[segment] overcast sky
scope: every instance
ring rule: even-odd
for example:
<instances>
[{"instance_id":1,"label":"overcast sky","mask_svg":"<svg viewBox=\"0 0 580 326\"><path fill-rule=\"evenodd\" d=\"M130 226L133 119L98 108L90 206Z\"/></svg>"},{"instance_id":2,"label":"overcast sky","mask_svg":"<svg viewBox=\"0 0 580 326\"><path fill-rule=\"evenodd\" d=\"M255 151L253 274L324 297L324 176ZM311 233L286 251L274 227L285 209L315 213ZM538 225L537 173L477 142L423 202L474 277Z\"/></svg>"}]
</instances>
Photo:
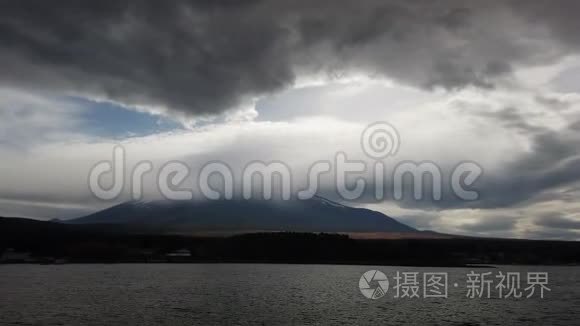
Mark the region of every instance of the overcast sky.
<instances>
[{"instance_id":1,"label":"overcast sky","mask_svg":"<svg viewBox=\"0 0 580 326\"><path fill-rule=\"evenodd\" d=\"M238 170L253 160L280 161L291 167L295 183L304 182L311 163L332 158L339 151L347 153L349 158L371 161L360 149L360 134L369 123L386 120L398 130L401 142L398 154L385 161L389 167L403 161L433 161L446 173L461 161L477 162L485 171L473 188L481 192L478 200L467 202L445 193L441 201L374 201L366 197L348 204L378 210L418 228L458 234L547 239L580 239L580 33L580 2L571 0L440 1L372 0L359 1L196 1L62 1L3 1L0 10L0 216L17 216L43 219L76 217L117 203L97 201L87 187L88 171L98 162L111 159L114 146L120 143L127 151L128 166L150 159L157 167L176 159L189 163L193 176L208 161L221 160ZM338 200L332 182L323 180L320 193ZM155 197L154 178L146 178L145 195Z\"/></svg>"}]
</instances>

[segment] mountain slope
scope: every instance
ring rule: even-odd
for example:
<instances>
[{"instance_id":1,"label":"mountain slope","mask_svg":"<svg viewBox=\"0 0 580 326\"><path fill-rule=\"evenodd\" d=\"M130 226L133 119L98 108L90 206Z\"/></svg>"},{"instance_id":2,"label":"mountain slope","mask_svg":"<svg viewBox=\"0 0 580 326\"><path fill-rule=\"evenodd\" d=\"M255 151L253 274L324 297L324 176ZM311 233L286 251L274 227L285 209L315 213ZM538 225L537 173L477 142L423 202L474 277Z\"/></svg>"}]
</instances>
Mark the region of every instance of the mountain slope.
<instances>
[{"instance_id":1,"label":"mountain slope","mask_svg":"<svg viewBox=\"0 0 580 326\"><path fill-rule=\"evenodd\" d=\"M173 201L127 202L87 216L67 221L66 223L81 224L118 224L147 227L153 227L167 231L188 231L192 230L199 231L229 230L234 231L254 230L273 231L334 232L416 232L418 231L376 211L345 206L321 197L315 197L309 200L273 201L238 200L198 201Z\"/></svg>"}]
</instances>

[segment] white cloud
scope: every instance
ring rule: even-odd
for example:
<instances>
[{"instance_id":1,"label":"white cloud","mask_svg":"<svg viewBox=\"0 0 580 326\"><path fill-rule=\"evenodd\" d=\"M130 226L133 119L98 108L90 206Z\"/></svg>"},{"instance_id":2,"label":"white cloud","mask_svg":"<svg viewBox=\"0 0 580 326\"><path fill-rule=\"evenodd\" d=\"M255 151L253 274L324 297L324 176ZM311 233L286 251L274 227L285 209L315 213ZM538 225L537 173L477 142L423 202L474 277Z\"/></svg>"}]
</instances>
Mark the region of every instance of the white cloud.
<instances>
[{"instance_id":1,"label":"white cloud","mask_svg":"<svg viewBox=\"0 0 580 326\"><path fill-rule=\"evenodd\" d=\"M334 84L301 89L283 93L259 102L256 109L258 116L252 120L252 107L240 111L240 118L199 126L187 130L126 139L119 142L127 151L129 168L142 160L151 160L157 169L169 160L180 159L190 163L193 178L204 163L214 160L224 161L237 170L254 160L285 162L293 169L296 184L304 184L309 165L319 160L332 159L337 151L345 151L350 158L371 161L360 149L360 134L368 123L384 120L398 128L402 140L400 152L389 164L404 160L433 161L446 169L463 160L473 160L483 166L486 176L499 175L518 158L530 152L534 138L521 129L529 125L559 132L565 129L576 116L577 98L551 92L540 94L566 102L566 110L554 110L548 101L539 101L537 92L520 89L479 90L470 88L457 92L425 92L393 84L357 81L353 84ZM4 166L0 173L0 197L11 206L0 213L15 215L20 207L25 216L54 217L59 208L64 216L88 209L97 209L113 204L96 201L88 190L87 179L90 168L99 161L111 159L112 149L118 142L79 137L72 138L44 137L28 137L33 145L25 152L15 152L7 145L0 146ZM529 201L527 208L464 208L410 207L391 202L370 205L394 217L441 232L466 234L525 237L539 234L543 229L525 215L536 216L540 202ZM31 95L24 101L20 92L19 101L34 104L36 114L45 114L47 118L36 117L26 120L13 115L2 121L7 126L19 124L19 129L55 135L75 123L76 108ZM157 196L153 173L146 178L146 195ZM561 202L571 213L576 212L576 207ZM516 118L522 118L528 125L517 125ZM323 180L324 186L330 186L329 180ZM19 139L10 136L17 144Z\"/></svg>"},{"instance_id":2,"label":"white cloud","mask_svg":"<svg viewBox=\"0 0 580 326\"><path fill-rule=\"evenodd\" d=\"M31 93L14 89L0 88L0 145L17 149L23 149L30 145L63 141L73 137L78 138L83 136L75 130L80 122L80 118L83 108L73 104L68 101L56 99L48 95Z\"/></svg>"}]
</instances>

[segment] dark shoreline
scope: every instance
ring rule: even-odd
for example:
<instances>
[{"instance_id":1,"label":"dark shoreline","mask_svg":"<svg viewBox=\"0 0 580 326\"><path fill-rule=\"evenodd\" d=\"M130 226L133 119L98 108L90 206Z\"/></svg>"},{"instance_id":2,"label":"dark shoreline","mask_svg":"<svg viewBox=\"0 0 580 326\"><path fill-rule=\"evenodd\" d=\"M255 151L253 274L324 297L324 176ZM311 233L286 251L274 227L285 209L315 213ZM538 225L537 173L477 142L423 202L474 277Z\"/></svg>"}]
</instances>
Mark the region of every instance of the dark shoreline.
<instances>
[{"instance_id":1,"label":"dark shoreline","mask_svg":"<svg viewBox=\"0 0 580 326\"><path fill-rule=\"evenodd\" d=\"M134 233L106 226L66 225L56 223L9 219L0 219L0 262L15 262L45 264L82 263L215 263L321 264L435 267L472 267L502 265L538 265L569 266L580 265L580 242L562 241L473 238L462 237L439 239L368 239L352 238L344 234L283 232L273 233L253 233L222 237L208 237L176 235Z\"/></svg>"},{"instance_id":2,"label":"dark shoreline","mask_svg":"<svg viewBox=\"0 0 580 326\"><path fill-rule=\"evenodd\" d=\"M343 262L337 261L320 261L316 262L294 261L283 261L239 260L218 261L212 260L197 260L193 261L182 261L178 262L162 261L149 262L141 261L117 261L113 262L107 261L74 261L63 263L20 262L1 262L0 266L5 265L29 265L52 266L75 265L89 265L93 264L98 265L104 264L108 265L137 264L142 264L146 265L153 264L257 264L280 265L335 265L339 266L343 265L354 266L389 266L410 267L457 268L498 268L494 265L441 265L401 264L386 264L382 263L347 261ZM543 265L546 266L573 267L579 265ZM524 265L510 265L513 266L526 266Z\"/></svg>"}]
</instances>

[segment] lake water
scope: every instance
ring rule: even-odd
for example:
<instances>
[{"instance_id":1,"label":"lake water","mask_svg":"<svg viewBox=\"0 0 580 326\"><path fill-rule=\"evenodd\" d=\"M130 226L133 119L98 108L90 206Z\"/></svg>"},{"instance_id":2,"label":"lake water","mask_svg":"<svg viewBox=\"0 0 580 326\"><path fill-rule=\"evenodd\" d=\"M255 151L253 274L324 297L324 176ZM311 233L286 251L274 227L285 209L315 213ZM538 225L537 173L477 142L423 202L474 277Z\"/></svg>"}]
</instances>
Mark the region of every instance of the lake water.
<instances>
[{"instance_id":1,"label":"lake water","mask_svg":"<svg viewBox=\"0 0 580 326\"><path fill-rule=\"evenodd\" d=\"M231 264L134 264L96 265L0 265L0 325L212 325L216 324L301 325L317 324L399 325L580 325L580 267L500 267L495 269L390 267L378 266ZM544 299L539 299L539 291L531 298L499 299L492 288L492 298L467 298L466 275L472 270L478 273L506 271L522 272L522 289L526 284L526 273L530 271L548 272L550 292L544 292ZM448 298L423 298L422 277L420 298L395 298L394 278L396 272L415 271L422 275L426 272L448 272ZM370 269L378 269L388 276L391 285L384 297L374 300L364 298L359 289L359 280L362 274Z\"/></svg>"}]
</instances>

